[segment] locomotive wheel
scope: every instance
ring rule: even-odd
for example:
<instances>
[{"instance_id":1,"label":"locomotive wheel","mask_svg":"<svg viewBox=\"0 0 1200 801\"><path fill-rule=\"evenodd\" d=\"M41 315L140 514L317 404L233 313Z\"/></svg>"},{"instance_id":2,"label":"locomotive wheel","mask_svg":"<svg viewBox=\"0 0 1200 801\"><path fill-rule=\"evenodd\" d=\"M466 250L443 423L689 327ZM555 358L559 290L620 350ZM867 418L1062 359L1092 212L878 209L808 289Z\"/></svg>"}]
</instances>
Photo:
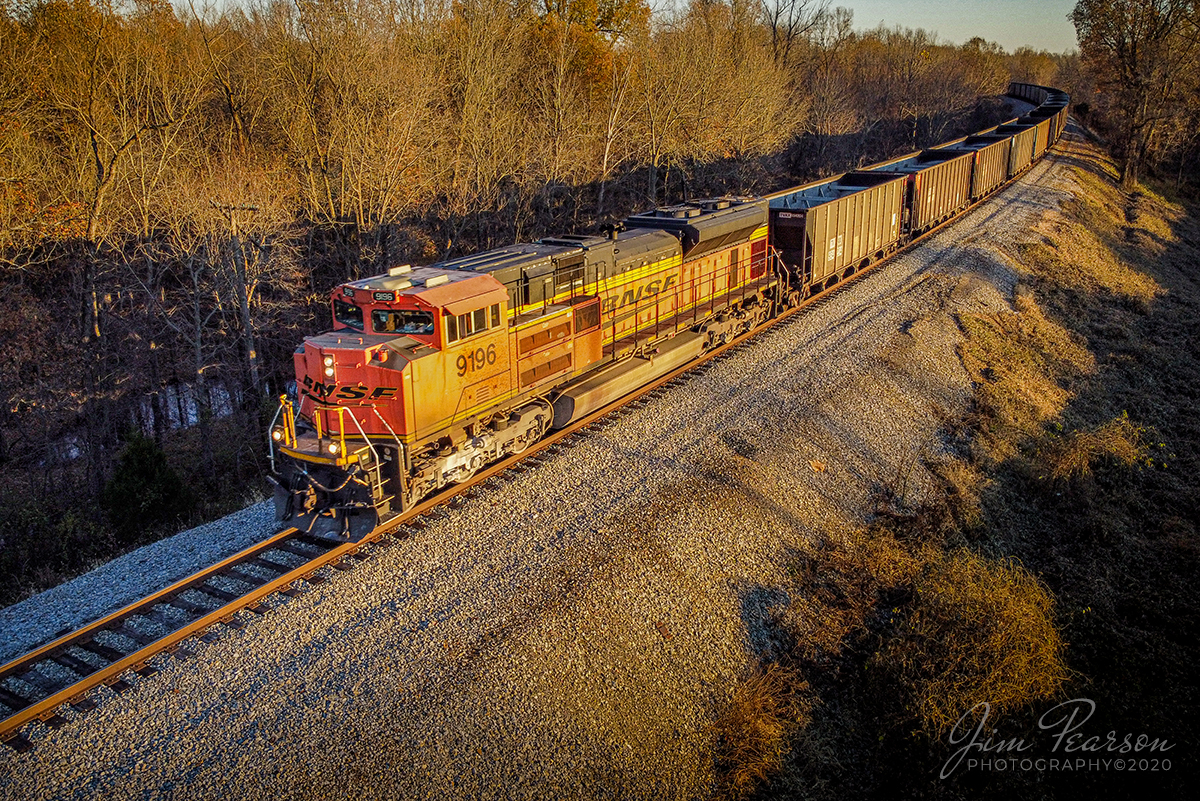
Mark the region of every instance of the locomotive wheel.
<instances>
[{"instance_id":1,"label":"locomotive wheel","mask_svg":"<svg viewBox=\"0 0 1200 801\"><path fill-rule=\"evenodd\" d=\"M524 452L533 443L541 439L546 430L545 419L540 414L536 419L536 426L530 428L526 435L515 441L510 453L516 455Z\"/></svg>"},{"instance_id":2,"label":"locomotive wheel","mask_svg":"<svg viewBox=\"0 0 1200 801\"><path fill-rule=\"evenodd\" d=\"M470 479L483 467L485 463L482 456L475 456L463 470L463 475L457 479L455 483L462 483Z\"/></svg>"}]
</instances>

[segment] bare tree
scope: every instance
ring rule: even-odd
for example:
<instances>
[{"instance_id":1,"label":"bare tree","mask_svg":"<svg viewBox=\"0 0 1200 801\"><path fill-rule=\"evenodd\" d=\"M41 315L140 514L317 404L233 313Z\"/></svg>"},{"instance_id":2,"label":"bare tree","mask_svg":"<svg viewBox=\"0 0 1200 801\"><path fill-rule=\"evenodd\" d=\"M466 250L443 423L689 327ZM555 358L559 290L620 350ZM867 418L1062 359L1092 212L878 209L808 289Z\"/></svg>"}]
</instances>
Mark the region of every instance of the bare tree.
<instances>
[{"instance_id":1,"label":"bare tree","mask_svg":"<svg viewBox=\"0 0 1200 801\"><path fill-rule=\"evenodd\" d=\"M602 153L599 175L600 185L596 214L598 218L603 217L606 191L611 173L625 159L613 151L618 139L625 134L632 120L630 115L628 98L636 63L636 49L632 48L627 52L614 50L609 74L610 82L606 96L605 111L603 120Z\"/></svg>"},{"instance_id":2,"label":"bare tree","mask_svg":"<svg viewBox=\"0 0 1200 801\"><path fill-rule=\"evenodd\" d=\"M772 54L776 64L785 71L791 68L794 55L800 43L809 36L823 23L830 13L831 0L758 0L762 19L770 32Z\"/></svg>"},{"instance_id":3,"label":"bare tree","mask_svg":"<svg viewBox=\"0 0 1200 801\"><path fill-rule=\"evenodd\" d=\"M530 162L523 110L514 99L520 97L521 47L525 37L527 18L515 17L503 0L469 0L458 5L444 62L446 106L439 121L445 140L438 157L441 201L447 223L444 247L447 252L456 245L471 215L481 209L495 209L500 205L507 188L519 183ZM483 232L481 244L491 244L490 232Z\"/></svg>"}]
</instances>

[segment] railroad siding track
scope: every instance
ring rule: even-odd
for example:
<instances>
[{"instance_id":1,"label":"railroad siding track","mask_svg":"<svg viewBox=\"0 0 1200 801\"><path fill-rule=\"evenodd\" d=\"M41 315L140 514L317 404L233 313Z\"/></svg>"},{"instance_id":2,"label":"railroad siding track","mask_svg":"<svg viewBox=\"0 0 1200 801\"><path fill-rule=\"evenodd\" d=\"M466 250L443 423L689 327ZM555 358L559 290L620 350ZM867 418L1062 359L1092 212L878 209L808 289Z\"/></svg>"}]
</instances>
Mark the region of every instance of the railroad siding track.
<instances>
[{"instance_id":1,"label":"railroad siding track","mask_svg":"<svg viewBox=\"0 0 1200 801\"><path fill-rule=\"evenodd\" d=\"M135 686L134 675L144 679L158 672L149 662L164 653L183 660L192 655L186 641L192 637L208 638L219 624L238 629L244 626L242 613L257 616L270 611L273 595L293 596L327 579L330 570L347 571L357 562L370 558L371 549L391 546L391 539L406 539L427 527L426 519L444 515L495 487L534 470L565 448L575 448L588 434L603 431L614 422L711 369L719 358L742 351L758 335L792 320L797 313L824 305L833 293L950 225L982 207L980 203L931 229L888 256L704 356L530 446L528 450L484 468L470 480L439 493L357 543L336 544L310 537L294 529L286 530L223 561L0 667L0 728L0 742L22 752L34 747L24 728L39 721L55 729L96 706L94 694L104 686L121 695ZM1054 160L1057 154L1051 150L1031 167Z\"/></svg>"},{"instance_id":2,"label":"railroad siding track","mask_svg":"<svg viewBox=\"0 0 1200 801\"><path fill-rule=\"evenodd\" d=\"M702 360L677 370L531 446L528 450L484 469L470 480L440 493L358 543L337 544L317 539L291 528L225 560L0 667L0 716L0 741L22 752L34 747L23 728L38 721L56 729L70 721L67 715L84 713L97 706L90 694L105 686L119 694L129 691L136 682L130 673L146 679L158 671L149 662L164 652L182 660L192 655L185 642L192 637L206 637L217 624L243 628L238 613L265 614L271 607L272 594L294 595L326 580L320 568L344 571L369 556L372 548L390 546L389 537L404 539L425 529L429 518L443 516L504 481L509 482L535 470L566 448L576 447L588 434L603 431L616 421L709 370L717 358L740 351L753 338L795 313L795 308L715 350Z\"/></svg>"}]
</instances>

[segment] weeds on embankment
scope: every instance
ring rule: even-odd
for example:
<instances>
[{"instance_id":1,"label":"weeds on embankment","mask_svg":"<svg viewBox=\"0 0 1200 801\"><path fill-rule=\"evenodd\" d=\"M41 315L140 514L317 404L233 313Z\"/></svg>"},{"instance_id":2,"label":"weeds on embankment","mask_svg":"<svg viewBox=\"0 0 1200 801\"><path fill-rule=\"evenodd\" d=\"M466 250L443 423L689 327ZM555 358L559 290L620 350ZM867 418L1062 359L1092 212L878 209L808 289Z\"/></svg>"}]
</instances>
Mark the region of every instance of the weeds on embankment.
<instances>
[{"instance_id":1,"label":"weeds on embankment","mask_svg":"<svg viewBox=\"0 0 1200 801\"><path fill-rule=\"evenodd\" d=\"M1190 755L1176 752L1174 773L1143 774L962 771L944 780L938 773L949 754L946 731L976 702L990 702L994 736L1038 740L1037 716L1062 700L1087 697L1096 703L1096 731L1145 733L1172 743L1187 742L1198 701L1191 673L1200 654L1194 586L1200 574L1194 513L1200 494L1200 334L1195 323L1200 305L1200 224L1197 215L1149 190L1126 196L1116 190L1113 167L1095 151L1079 148L1068 161L1082 190L1060 213L1047 215L1031 242L1010 253L1020 281L1009 312L961 316L959 358L976 387L971 413L946 431L960 456L928 465L941 484L940 497L916 510L886 505L867 529L836 535L799 559L786 622L795 648L778 660L786 682L749 681L717 727L723 739L716 796L774 798L1066 798L1122 795L1133 786L1180 790ZM805 712L778 728L771 748L744 751L726 741L740 731L756 731L752 712L780 708L772 693L799 699Z\"/></svg>"}]
</instances>

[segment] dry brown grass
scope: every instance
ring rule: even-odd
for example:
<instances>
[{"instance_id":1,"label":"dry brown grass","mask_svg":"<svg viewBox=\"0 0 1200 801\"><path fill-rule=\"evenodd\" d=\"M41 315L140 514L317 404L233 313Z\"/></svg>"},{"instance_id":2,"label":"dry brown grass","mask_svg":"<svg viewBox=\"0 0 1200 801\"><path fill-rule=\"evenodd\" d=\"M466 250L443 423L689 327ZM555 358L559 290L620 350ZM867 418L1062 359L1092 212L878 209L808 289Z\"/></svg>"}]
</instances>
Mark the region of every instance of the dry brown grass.
<instances>
[{"instance_id":1,"label":"dry brown grass","mask_svg":"<svg viewBox=\"0 0 1200 801\"><path fill-rule=\"evenodd\" d=\"M790 609L786 621L795 646L791 658L806 664L823 664L840 655L874 610L880 588L898 586L908 581L919 566L884 525L869 529L858 529L834 535L820 547L799 561L794 570Z\"/></svg>"},{"instance_id":2,"label":"dry brown grass","mask_svg":"<svg viewBox=\"0 0 1200 801\"><path fill-rule=\"evenodd\" d=\"M1093 429L1072 432L1064 436L1047 437L1039 451L1039 459L1049 477L1056 480L1066 480L1089 476L1097 463L1110 460L1129 467L1146 459L1148 450L1144 441L1144 429L1134 424L1125 414Z\"/></svg>"},{"instance_id":3,"label":"dry brown grass","mask_svg":"<svg viewBox=\"0 0 1200 801\"><path fill-rule=\"evenodd\" d=\"M1074 168L1071 176L1085 191L1063 205L1062 211L1049 214L1036 227L1040 239L1016 247L1017 267L1040 288L1073 291L1076 303L1089 306L1114 300L1142 314L1164 290L1150 275L1134 266L1138 261L1158 256L1177 239L1170 226L1182 212L1151 192L1143 191L1129 199L1114 190L1103 175L1087 169Z\"/></svg>"},{"instance_id":4,"label":"dry brown grass","mask_svg":"<svg viewBox=\"0 0 1200 801\"><path fill-rule=\"evenodd\" d=\"M981 493L992 483L981 471L964 460L955 458L947 458L928 464L931 472L940 480L943 493L943 503L954 525L961 531L973 531L982 526L984 521L980 499Z\"/></svg>"},{"instance_id":5,"label":"dry brown grass","mask_svg":"<svg viewBox=\"0 0 1200 801\"><path fill-rule=\"evenodd\" d=\"M1017 709L1035 700L1052 697L1068 676L1063 659L1064 645L1055 624L1052 595L1039 580L1016 562L994 560L963 549L930 554L915 587L915 597L902 631L875 659L899 680L901 691L911 693L913 709L930 734L948 730L963 713L980 701L988 701L997 712Z\"/></svg>"},{"instance_id":6,"label":"dry brown grass","mask_svg":"<svg viewBox=\"0 0 1200 801\"><path fill-rule=\"evenodd\" d=\"M1059 383L1063 376L1077 376L1094 371L1094 360L1090 352L1064 328L1045 318L1037 304L1028 293L1018 292L1015 312L965 316L961 321L966 337L959 349L961 361L976 385L976 403L980 410L979 429L982 452L995 462L1014 456L1022 442L1039 435L1044 423L1060 414L1072 394Z\"/></svg>"},{"instance_id":7,"label":"dry brown grass","mask_svg":"<svg viewBox=\"0 0 1200 801\"><path fill-rule=\"evenodd\" d=\"M812 704L807 696L807 685L796 671L772 664L758 671L736 689L734 697L714 726L716 741L715 763L718 777L717 797L738 800L747 797L761 784L779 771L790 748L790 736L795 730L808 724Z\"/></svg>"},{"instance_id":8,"label":"dry brown grass","mask_svg":"<svg viewBox=\"0 0 1200 801\"><path fill-rule=\"evenodd\" d=\"M1021 263L1042 279L1062 287L1090 294L1106 293L1143 313L1162 290L1153 279L1141 272L1132 269L1116 257L1111 249L1091 229L1071 226L1045 242L1023 245L1018 249ZM1082 207L1076 214L1085 215L1090 210L1086 201L1071 201Z\"/></svg>"},{"instance_id":9,"label":"dry brown grass","mask_svg":"<svg viewBox=\"0 0 1200 801\"><path fill-rule=\"evenodd\" d=\"M1139 498L1139 474L1118 468L1149 463L1148 431L1154 431L1156 470L1192 451L1170 438L1195 432L1193 375L1194 255L1200 230L1181 210L1147 189L1131 196L1115 191L1112 167L1092 152L1079 160L1094 164L1075 176L1084 189L1081 199L1045 216L1034 241L1012 253L1022 280L1008 312L960 318L959 357L975 385L975 410L966 420L947 420L947 432L969 454L927 465L943 488L941 500L918 510L883 508L872 527L829 535L823 546L802 556L793 575L789 613L782 617L796 649L783 658L813 700L814 722L786 733L795 748L767 797L788 797L793 790L813 799L874 794L899 797L878 775L903 776L912 797L938 797L944 786L923 784L925 749L980 700L1011 721L1068 692L1109 693L1109 706L1119 708L1126 691L1162 666L1149 655L1171 654L1193 618L1173 608L1158 577L1188 571L1176 565L1195 554L1195 528L1184 510L1194 508L1194 471L1165 473L1165 486L1180 486L1176 494ZM750 732L746 765L779 765L780 755L747 719L763 714L762 731L773 731L770 705L744 699L765 691L756 686L740 692L725 737ZM764 773L724 756L728 779L720 785L735 797L760 784ZM1081 492L1030 493L1037 476L1073 483L1100 472ZM1164 496L1170 505L1161 529L1143 523L1146 511ZM1150 579L1119 590L1111 581L1113 564L1126 576ZM1114 410L1136 408L1147 429ZM1147 628L1173 632L1157 642L1144 639ZM1071 632L1070 662L1080 673L1069 670L1063 630ZM1156 697L1154 688L1138 688L1139 696ZM1020 553L1024 562L992 555ZM1109 542L1113 552L1095 556Z\"/></svg>"}]
</instances>

